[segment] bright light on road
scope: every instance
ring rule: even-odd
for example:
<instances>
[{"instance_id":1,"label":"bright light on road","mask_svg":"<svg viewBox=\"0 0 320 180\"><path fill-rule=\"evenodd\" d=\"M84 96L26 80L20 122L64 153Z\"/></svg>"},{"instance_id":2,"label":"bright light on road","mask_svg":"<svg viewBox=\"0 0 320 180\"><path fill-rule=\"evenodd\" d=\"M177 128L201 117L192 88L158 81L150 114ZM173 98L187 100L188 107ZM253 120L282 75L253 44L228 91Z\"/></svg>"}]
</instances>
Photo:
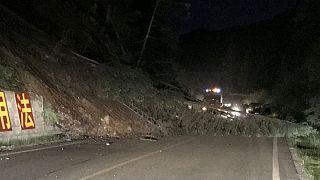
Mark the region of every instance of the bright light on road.
<instances>
[{"instance_id":1,"label":"bright light on road","mask_svg":"<svg viewBox=\"0 0 320 180\"><path fill-rule=\"evenodd\" d=\"M221 93L221 89L219 88L214 88L212 91L215 93Z\"/></svg>"},{"instance_id":2,"label":"bright light on road","mask_svg":"<svg viewBox=\"0 0 320 180\"><path fill-rule=\"evenodd\" d=\"M241 113L237 112L231 112L232 115L237 117L241 116Z\"/></svg>"},{"instance_id":3,"label":"bright light on road","mask_svg":"<svg viewBox=\"0 0 320 180\"><path fill-rule=\"evenodd\" d=\"M235 111L241 111L241 109L237 106L233 106L231 109Z\"/></svg>"}]
</instances>

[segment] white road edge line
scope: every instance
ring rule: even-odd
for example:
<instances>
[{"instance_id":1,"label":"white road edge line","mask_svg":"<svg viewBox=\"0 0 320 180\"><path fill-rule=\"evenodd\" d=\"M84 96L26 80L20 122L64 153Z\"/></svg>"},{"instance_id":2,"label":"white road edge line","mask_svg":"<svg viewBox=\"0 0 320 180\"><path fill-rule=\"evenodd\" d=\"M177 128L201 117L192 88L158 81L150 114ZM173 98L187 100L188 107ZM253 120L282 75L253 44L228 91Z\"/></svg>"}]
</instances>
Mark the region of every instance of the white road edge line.
<instances>
[{"instance_id":1,"label":"white road edge line","mask_svg":"<svg viewBox=\"0 0 320 180\"><path fill-rule=\"evenodd\" d=\"M181 142L167 147L160 150L159 150L145 154L141 156L123 162L110 167L94 173L84 177L83 177L78 180L84 180L93 179L98 176L111 171L117 168L127 165L136 161L138 161L152 156L163 152L181 145L189 142L193 140L188 140Z\"/></svg>"},{"instance_id":2,"label":"white road edge line","mask_svg":"<svg viewBox=\"0 0 320 180\"><path fill-rule=\"evenodd\" d=\"M57 148L67 146L83 143L83 141L78 141L80 142L75 142L62 144L58 145L45 147L32 149L19 151L15 152L4 153L0 154L0 157L8 156L13 155L19 154L32 152L44 150L55 148Z\"/></svg>"},{"instance_id":3,"label":"white road edge line","mask_svg":"<svg viewBox=\"0 0 320 180\"><path fill-rule=\"evenodd\" d=\"M273 163L272 178L272 180L280 180L279 164L278 157L278 146L277 137L274 137L273 140L273 160L272 158Z\"/></svg>"}]
</instances>

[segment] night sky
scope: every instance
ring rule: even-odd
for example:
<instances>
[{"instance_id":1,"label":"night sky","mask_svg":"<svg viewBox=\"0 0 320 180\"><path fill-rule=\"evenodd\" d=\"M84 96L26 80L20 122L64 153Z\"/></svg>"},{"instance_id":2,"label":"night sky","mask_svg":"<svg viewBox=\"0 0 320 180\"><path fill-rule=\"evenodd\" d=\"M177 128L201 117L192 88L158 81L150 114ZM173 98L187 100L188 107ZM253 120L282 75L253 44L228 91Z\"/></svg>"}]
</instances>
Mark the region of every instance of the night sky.
<instances>
[{"instance_id":1,"label":"night sky","mask_svg":"<svg viewBox=\"0 0 320 180\"><path fill-rule=\"evenodd\" d=\"M271 18L281 13L290 7L294 6L297 0L189 0L191 3L191 15L189 19L185 24L184 31L187 32L198 29L202 29L217 30L238 25L250 24L251 23Z\"/></svg>"}]
</instances>

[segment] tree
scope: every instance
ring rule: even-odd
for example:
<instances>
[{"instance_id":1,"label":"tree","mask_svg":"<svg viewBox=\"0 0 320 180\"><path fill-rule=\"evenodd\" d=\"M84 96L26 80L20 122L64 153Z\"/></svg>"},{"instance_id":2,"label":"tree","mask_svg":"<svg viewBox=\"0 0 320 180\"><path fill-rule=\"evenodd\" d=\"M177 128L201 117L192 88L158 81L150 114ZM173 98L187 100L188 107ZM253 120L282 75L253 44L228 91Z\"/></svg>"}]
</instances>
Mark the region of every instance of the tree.
<instances>
[{"instance_id":1,"label":"tree","mask_svg":"<svg viewBox=\"0 0 320 180\"><path fill-rule=\"evenodd\" d=\"M295 121L300 122L307 121L314 122L316 117L318 105L317 100L320 85L319 76L319 62L320 54L319 56L320 45L319 41L320 37L320 14L318 10L320 7L319 1L315 0L306 0L304 6L297 10L296 16L293 19L295 23L294 31L290 42L287 49L284 54L282 59L281 74L281 78L278 84L274 90L274 100L283 115L287 117L292 117Z\"/></svg>"}]
</instances>

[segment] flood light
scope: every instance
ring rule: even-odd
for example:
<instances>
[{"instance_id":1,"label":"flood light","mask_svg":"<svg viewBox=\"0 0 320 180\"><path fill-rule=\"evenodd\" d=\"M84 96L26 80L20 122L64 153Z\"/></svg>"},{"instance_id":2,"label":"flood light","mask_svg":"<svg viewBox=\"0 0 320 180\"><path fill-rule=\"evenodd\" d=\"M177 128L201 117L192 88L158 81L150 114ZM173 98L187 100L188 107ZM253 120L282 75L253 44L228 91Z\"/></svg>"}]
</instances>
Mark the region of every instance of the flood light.
<instances>
[{"instance_id":1,"label":"flood light","mask_svg":"<svg viewBox=\"0 0 320 180\"><path fill-rule=\"evenodd\" d=\"M214 88L212 91L215 93L221 93L221 89L219 88Z\"/></svg>"}]
</instances>

